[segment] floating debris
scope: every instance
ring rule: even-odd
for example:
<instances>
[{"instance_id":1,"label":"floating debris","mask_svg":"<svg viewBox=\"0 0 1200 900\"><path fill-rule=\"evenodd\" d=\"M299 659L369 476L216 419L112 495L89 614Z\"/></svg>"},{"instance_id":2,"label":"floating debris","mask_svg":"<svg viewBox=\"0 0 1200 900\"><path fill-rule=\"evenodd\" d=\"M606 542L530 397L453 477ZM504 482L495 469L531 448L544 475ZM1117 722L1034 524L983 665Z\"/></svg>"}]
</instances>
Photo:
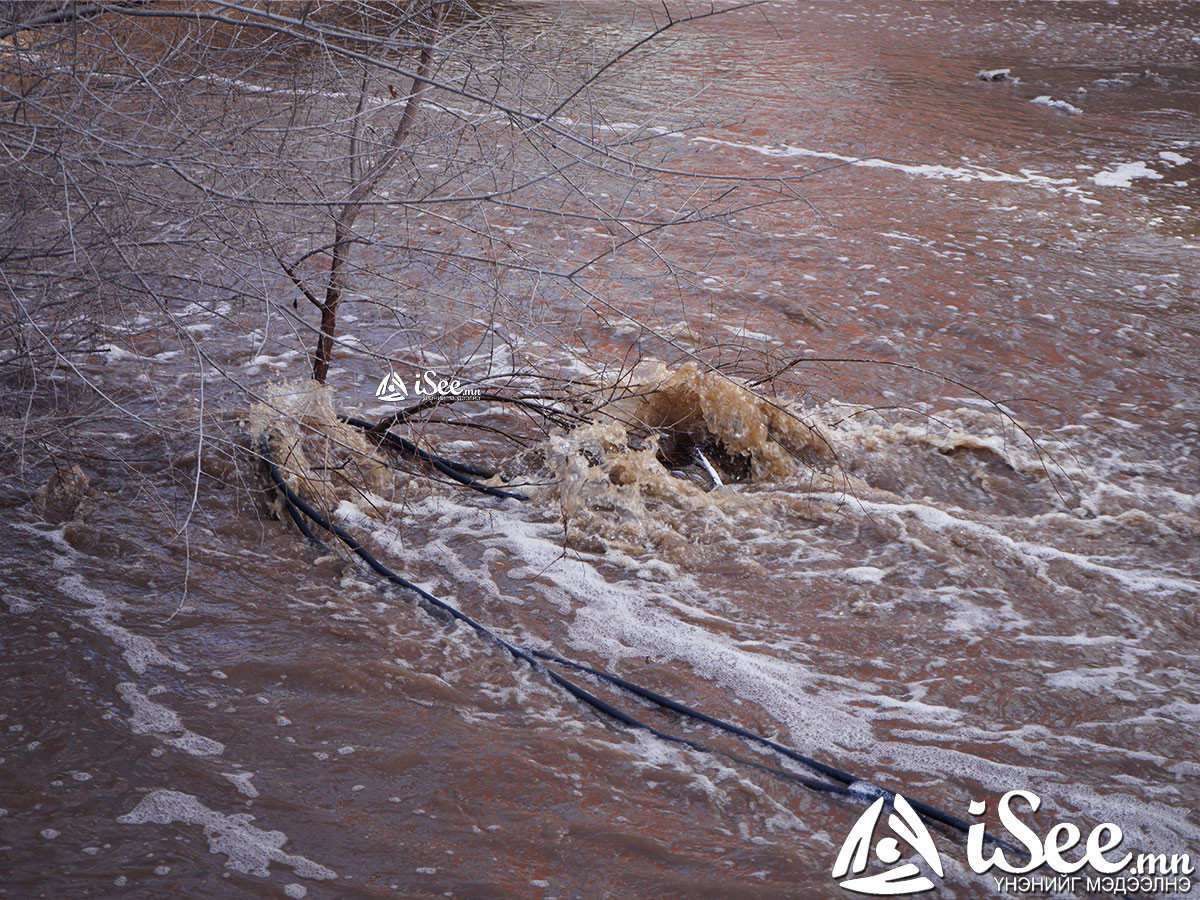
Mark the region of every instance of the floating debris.
<instances>
[{"instance_id":1,"label":"floating debris","mask_svg":"<svg viewBox=\"0 0 1200 900\"><path fill-rule=\"evenodd\" d=\"M977 78L982 81L990 82L1009 81L1015 81L1011 75L1011 69L1007 68L997 68L999 69L982 70L977 73Z\"/></svg>"},{"instance_id":2,"label":"floating debris","mask_svg":"<svg viewBox=\"0 0 1200 900\"><path fill-rule=\"evenodd\" d=\"M1060 111L1072 115L1083 115L1083 110L1063 100L1054 99L1049 95L1042 95L1033 99L1031 103Z\"/></svg>"}]
</instances>

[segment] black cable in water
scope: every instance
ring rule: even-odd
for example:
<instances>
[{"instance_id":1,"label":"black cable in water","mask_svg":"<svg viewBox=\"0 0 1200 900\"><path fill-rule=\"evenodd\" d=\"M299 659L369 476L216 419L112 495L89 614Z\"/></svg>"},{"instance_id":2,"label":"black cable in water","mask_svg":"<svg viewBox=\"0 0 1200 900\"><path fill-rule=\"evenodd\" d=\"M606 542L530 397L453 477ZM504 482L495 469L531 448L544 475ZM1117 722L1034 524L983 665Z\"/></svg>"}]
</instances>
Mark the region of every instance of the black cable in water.
<instances>
[{"instance_id":1,"label":"black cable in water","mask_svg":"<svg viewBox=\"0 0 1200 900\"><path fill-rule=\"evenodd\" d=\"M753 733L732 723L726 722L622 678L584 664L543 651L531 650L532 654L545 661L551 661L589 674L601 680L641 697L651 703L713 726L742 738L769 748L843 784L849 785L859 780L854 776L801 754L768 738Z\"/></svg>"},{"instance_id":2,"label":"black cable in water","mask_svg":"<svg viewBox=\"0 0 1200 900\"><path fill-rule=\"evenodd\" d=\"M846 772L820 762L778 742L749 731L735 724L717 718L620 677L572 660L539 650L529 650L531 654L545 660L584 672L666 709L707 724L751 742L770 748L785 757L800 763L850 787L858 783L869 784ZM906 796L913 808L929 817L964 833L969 829L969 824L936 808Z\"/></svg>"},{"instance_id":3,"label":"black cable in water","mask_svg":"<svg viewBox=\"0 0 1200 900\"><path fill-rule=\"evenodd\" d=\"M420 448L414 443L394 435L386 429L380 429L378 425L362 419L338 414L338 419L348 424L368 431L378 438L389 438L400 448L405 452L431 462L435 459L452 468L464 474L486 479L494 476L496 472L433 454Z\"/></svg>"},{"instance_id":4,"label":"black cable in water","mask_svg":"<svg viewBox=\"0 0 1200 900\"><path fill-rule=\"evenodd\" d=\"M411 441L396 435L389 431L376 431L374 424L358 418L338 415L339 420L364 430L377 441L393 447L406 456L420 459L428 463L451 479L479 492L494 496L525 501L529 496L518 492L509 491L484 484L475 479L493 477L495 473L466 464L457 462L426 451Z\"/></svg>"},{"instance_id":5,"label":"black cable in water","mask_svg":"<svg viewBox=\"0 0 1200 900\"><path fill-rule=\"evenodd\" d=\"M439 611L465 624L482 637L500 646L516 659L523 661L584 704L628 727L643 730L656 737L704 753L725 755L737 761L815 791L863 800L886 796L890 793L871 782L813 759L792 748L700 711L635 683L579 662L541 650L526 650L505 639L461 611L431 594L383 565L348 532L319 513L288 485L272 455L267 437L261 441L261 456L272 481L281 493L290 514L305 536L324 547L302 520L301 513L334 535L364 561L370 569L389 582L412 592ZM542 662L551 662L582 672L619 688L650 703L768 748L839 783L822 781L754 761L734 757L693 740L666 732L636 718L547 667ZM965 821L905 795L913 809L928 820L940 823L965 835L970 827ZM986 832L984 840L1019 853L1020 849ZM343 417L350 425L358 423Z\"/></svg>"},{"instance_id":6,"label":"black cable in water","mask_svg":"<svg viewBox=\"0 0 1200 900\"><path fill-rule=\"evenodd\" d=\"M261 454L273 482L280 491L294 520L301 513L337 537L367 564L374 572L392 583L415 593L436 609L465 624L481 636L499 645L514 657L525 662L584 703L628 726L644 730L664 740L683 745L700 752L711 753L717 752L698 742L665 732L635 718L543 665L537 657L538 651L528 651L509 642L472 618L384 566L349 533L319 513L287 484L264 441ZM787 771L752 763L758 767L815 790L855 796L862 795L863 791L817 781ZM324 544L304 525L305 535L324 549ZM649 696L654 693L642 688Z\"/></svg>"}]
</instances>

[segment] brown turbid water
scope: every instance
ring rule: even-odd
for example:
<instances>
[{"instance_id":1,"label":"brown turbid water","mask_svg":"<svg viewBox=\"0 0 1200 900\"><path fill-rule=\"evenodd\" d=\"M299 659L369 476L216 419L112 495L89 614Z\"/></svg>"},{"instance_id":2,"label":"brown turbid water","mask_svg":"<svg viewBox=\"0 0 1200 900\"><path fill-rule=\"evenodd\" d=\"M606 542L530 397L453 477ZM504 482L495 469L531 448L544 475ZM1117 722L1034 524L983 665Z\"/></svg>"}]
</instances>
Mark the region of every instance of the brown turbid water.
<instances>
[{"instance_id":1,"label":"brown turbid water","mask_svg":"<svg viewBox=\"0 0 1200 900\"><path fill-rule=\"evenodd\" d=\"M530 288L503 345L477 346L491 287L466 293L454 271L415 266L403 319L348 300L328 397L306 394L308 333L199 279L166 328L155 317L121 319L63 388L85 376L126 404L77 420L88 496L65 525L43 522L28 500L53 467L6 461L0 551L0 897L841 897L833 861L866 803L811 792L737 760L781 761L593 684L594 689L658 727L719 748L697 752L606 720L466 628L432 615L340 552L317 550L270 510L250 439L258 400L330 423L325 402L368 419L396 409L373 395L384 368L354 345L413 366L484 372L499 361L605 385L614 361L642 356L634 380L666 390L574 430L532 428L521 452L490 431L432 424L425 435L445 455L503 467L532 500L498 500L423 477L385 476L327 498L327 507L393 568L511 640L597 665L967 820L968 805L1021 788L1044 801L1031 825L1118 823L1129 851L1200 854L1200 600L1197 414L1200 409L1200 261L1195 194L1200 177L1200 6L1189 3L845 2L743 8L681 28L596 88L606 119L563 124L604 136L638 130L659 177L631 190L618 168L591 171L580 191L613 216L676 215L689 201L684 171L775 179L824 170L794 183L797 197L662 234L592 265L572 290ZM536 47L560 34L608 47L646 33L651 7L526 5L500 14L509 41ZM529 256L568 264L591 257L612 235L547 211L498 209L485 228ZM715 491L695 465L673 475L631 422L669 427L682 463L697 436L722 458L729 483ZM993 878L970 871L960 837L933 827L944 868L932 897L996 896ZM764 392L804 426L694 362L720 358L743 383L793 362ZM527 420L497 405L464 404L463 419L517 432ZM430 244L445 239L437 215L412 215L405 226ZM164 415L180 424L172 433L138 424ZM186 365L192 341L202 342L206 366ZM360 259L385 266L387 251L362 247ZM983 82L976 73L1001 67L1010 78Z\"/></svg>"}]
</instances>

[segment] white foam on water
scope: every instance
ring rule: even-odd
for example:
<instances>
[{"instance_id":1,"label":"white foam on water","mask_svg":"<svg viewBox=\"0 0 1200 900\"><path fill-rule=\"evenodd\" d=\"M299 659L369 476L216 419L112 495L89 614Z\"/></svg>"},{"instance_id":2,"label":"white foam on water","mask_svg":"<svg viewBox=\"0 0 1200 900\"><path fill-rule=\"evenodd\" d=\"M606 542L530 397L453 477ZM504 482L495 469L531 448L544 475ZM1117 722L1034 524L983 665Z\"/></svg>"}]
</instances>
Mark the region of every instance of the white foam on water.
<instances>
[{"instance_id":1,"label":"white foam on water","mask_svg":"<svg viewBox=\"0 0 1200 900\"><path fill-rule=\"evenodd\" d=\"M943 452L961 447L988 449L1015 471L1078 491L1077 510L1067 513L1059 510L1028 516L1026 521L1055 530L1078 525L1085 514L1090 525L1121 524L1121 517L1150 516L1174 531L1186 526L1170 522L1173 512L1193 517L1200 513L1200 496L1179 491L1171 485L1175 480L1169 461L1134 458L1116 447L1095 442L1093 428L1069 426L1058 430L1052 435L1039 435L1036 445L1002 421L997 413L966 407L967 398L955 398L964 408L938 410L933 416L939 426L887 422L865 408L828 401L816 411L828 420L839 420L837 435L851 439L860 449L877 454L880 442L922 444Z\"/></svg>"},{"instance_id":2,"label":"white foam on water","mask_svg":"<svg viewBox=\"0 0 1200 900\"><path fill-rule=\"evenodd\" d=\"M770 157L805 157L828 160L857 167L891 170L918 177L959 182L983 182L1037 185L1043 187L1060 189L1076 184L1072 178L1052 178L1024 168L1016 174L970 164L960 166L920 163L902 163L874 157L859 157L783 144L773 146L726 140L696 135L690 139L697 143L707 143L755 152Z\"/></svg>"},{"instance_id":3,"label":"white foam on water","mask_svg":"<svg viewBox=\"0 0 1200 900\"><path fill-rule=\"evenodd\" d=\"M722 808L727 807L731 794L749 795L763 807L758 818L765 831L807 834L809 826L794 813L776 793L750 779L742 769L718 756L666 742L640 730L631 734L634 751L633 761L641 771L647 785L655 783L654 775L664 769L685 774L691 779L692 785L704 794L707 802ZM807 775L812 774L797 763L783 761L784 768ZM749 827L747 822L740 827Z\"/></svg>"},{"instance_id":4,"label":"white foam on water","mask_svg":"<svg viewBox=\"0 0 1200 900\"><path fill-rule=\"evenodd\" d=\"M193 795L166 789L157 789L148 794L129 812L117 818L117 823L130 825L149 824L169 825L177 822L202 828L211 852L228 856L226 867L243 873L264 877L268 876L270 863L275 862L292 868L297 876L318 880L336 879L336 871L301 856L285 853L282 848L288 839L283 831L265 831L251 825L255 817L244 813L224 815L205 806Z\"/></svg>"},{"instance_id":5,"label":"white foam on water","mask_svg":"<svg viewBox=\"0 0 1200 900\"><path fill-rule=\"evenodd\" d=\"M976 165L954 166L920 163L903 163L879 158L859 157L783 144L774 146L727 140L645 123L625 122L600 123L576 120L563 114L543 121L557 128L583 130L588 133L623 135L650 134L691 144L707 143L779 157L802 156L828 160L857 167L894 170L912 176L938 180L999 182L1032 185L1072 195L1084 203L1099 203L1080 188L1072 178L1052 178L1026 168L1014 174ZM298 89L294 87L276 87L208 74L198 79L252 93L302 95L357 102L359 97L342 92ZM511 123L508 113L492 109L470 109L443 104L443 112L466 119L484 122ZM1062 100L1054 100L1047 95L1031 101L1075 115L1082 114L1082 110ZM368 106L380 108L395 105L398 101L383 97L367 97ZM991 70L996 73L1008 70Z\"/></svg>"},{"instance_id":6,"label":"white foam on water","mask_svg":"<svg viewBox=\"0 0 1200 900\"><path fill-rule=\"evenodd\" d=\"M10 526L37 538L44 539L53 545L54 553L51 563L52 567L59 570L68 570L80 558L80 554L74 549L66 538L65 531L65 523L53 529L45 529L21 522L11 522Z\"/></svg>"},{"instance_id":7,"label":"white foam on water","mask_svg":"<svg viewBox=\"0 0 1200 900\"><path fill-rule=\"evenodd\" d=\"M409 561L436 560L447 568L448 581L479 585L488 596L507 598L506 591L487 576L492 557L507 561L507 578L525 581L552 605L573 616L567 631L569 645L612 659L645 656L660 662L677 660L737 697L757 703L788 730L801 750L829 745L894 758L912 772L952 773L1000 792L1029 786L1049 797L1060 791L1062 776L1038 761L1089 752L1101 759L1131 759L1159 769L1171 762L1160 754L1104 743L1087 723L1060 732L1041 726L971 727L986 715L968 704L960 709L927 702L919 684L909 699L890 699L879 684L815 672L802 647L739 639L738 616L733 603L702 588L683 568L670 573L664 583L633 577L647 565L613 547L600 559L564 550L562 527L557 522L530 521L529 506L479 507L434 495L406 506L404 516L419 518L434 536L423 548L349 503L338 511L357 527L371 527L384 545ZM1167 572L1133 568L1114 558L1092 557L1048 545L1057 529L1038 526L1049 538L1019 539L973 519L970 512L917 503L861 501L851 495L802 494L874 516L908 518L949 536L969 531L1005 551L1036 560L1061 562L1114 580L1139 592L1177 591L1200 592L1200 583ZM1145 650L1121 647L1127 636L1035 635L1036 623L1021 616L1005 593L982 588L947 588L936 592L969 631L983 633L998 620L1009 641L1048 641L1051 656L1061 647L1111 647L1128 651L1117 665L1049 674L1052 690L1078 689L1094 696L1128 688L1142 697L1159 689L1136 665ZM1121 810L1145 810L1117 820L1099 793L1071 795L1089 815L1116 821L1129 821L1144 836L1180 834L1182 816L1162 817L1156 803L1144 804L1140 796L1179 789L1140 782L1145 788L1121 801ZM1040 458L1015 448L1012 431L980 434L968 420L960 426L976 446L987 446L1020 471L1045 472ZM1044 440L1062 452L1070 471L1058 466L1059 474L1083 474L1093 484L1107 473L1127 470L1129 461L1082 459L1068 445ZM886 564L845 566L844 562L820 575L877 585L891 570ZM747 544L763 543L762 553L777 559L786 555L788 542L765 530L746 534ZM1162 706L1161 717L1192 722L1198 713L1192 704ZM1011 749L1023 759L992 760L968 743ZM1196 497L1160 498L1152 481L1154 499L1177 509L1196 509ZM1141 470L1131 493L1147 504L1140 481L1167 471ZM650 740L642 752L647 763L657 760ZM463 553L463 538L474 540L475 555ZM875 736L880 729L891 738L882 744ZM1065 512L1047 514L1046 525Z\"/></svg>"},{"instance_id":8,"label":"white foam on water","mask_svg":"<svg viewBox=\"0 0 1200 900\"><path fill-rule=\"evenodd\" d=\"M1147 166L1145 162L1136 161L1118 165L1115 169L1103 171L1090 176L1091 181L1100 186L1113 187L1131 187L1133 179L1142 178L1157 180L1162 178L1161 174Z\"/></svg>"},{"instance_id":9,"label":"white foam on water","mask_svg":"<svg viewBox=\"0 0 1200 900\"><path fill-rule=\"evenodd\" d=\"M701 678L712 679L742 699L762 705L790 730L792 739L807 747L834 744L859 749L873 745L873 725L848 701L881 694L878 685L825 674L815 677L801 659L783 659L748 649L738 639L711 632L676 615L682 602L702 610L717 602L684 574L663 585L643 581L610 581L588 560L563 554L560 525L525 521L506 511L468 506L444 497L431 497L409 507L408 514L436 524L441 532L467 534L488 548L502 548L505 558L513 561L507 577L536 579L544 599L563 610L575 610L567 631L571 644L615 661L628 656L680 661L689 665ZM921 715L928 720L951 723L962 714L948 708L922 705ZM452 558L455 552L448 547L432 555L441 560ZM843 707L829 695L835 686L846 703ZM352 517L358 525L366 524L369 518L360 511ZM389 530L374 522L382 542ZM472 583L479 584L482 573L472 573ZM489 593L503 595L489 583Z\"/></svg>"},{"instance_id":10,"label":"white foam on water","mask_svg":"<svg viewBox=\"0 0 1200 900\"><path fill-rule=\"evenodd\" d=\"M1183 165L1192 162L1190 158L1181 155L1172 151L1160 151L1158 155L1161 159L1174 165Z\"/></svg>"},{"instance_id":11,"label":"white foam on water","mask_svg":"<svg viewBox=\"0 0 1200 900\"><path fill-rule=\"evenodd\" d=\"M1083 811L1096 820L1119 824L1126 839L1123 846L1145 852L1165 852L1169 854L1191 850L1194 858L1194 847L1200 839L1200 830L1192 820L1191 800L1173 788L1163 794L1162 799L1152 800L1142 792L1138 795L1122 794L1100 786L1094 786L1081 782L1059 783L1039 792L1044 800L1065 800Z\"/></svg>"},{"instance_id":12,"label":"white foam on water","mask_svg":"<svg viewBox=\"0 0 1200 900\"><path fill-rule=\"evenodd\" d=\"M768 145L737 141L687 133L676 133L664 128L626 123L611 123L602 130L612 132L647 132L695 144L713 144L773 157L805 157L828 160L856 167L892 170L915 177L962 182L977 181L1032 185L1058 192L1070 194L1087 203L1097 202L1080 189L1074 179L1045 176L1030 169L1022 169L1016 174L976 165L951 166L925 163L904 163L880 158L851 156L831 151L817 150L788 144ZM1078 112L1082 111L1062 101L1053 101ZM569 120L563 119L564 124L572 124Z\"/></svg>"},{"instance_id":13,"label":"white foam on water","mask_svg":"<svg viewBox=\"0 0 1200 900\"><path fill-rule=\"evenodd\" d=\"M1095 695L1101 695L1136 701L1138 697L1127 691L1117 690L1118 683L1130 677L1130 670L1119 665L1101 668L1077 669L1048 673L1045 677L1045 684L1049 687L1061 689L1068 688Z\"/></svg>"},{"instance_id":14,"label":"white foam on water","mask_svg":"<svg viewBox=\"0 0 1200 900\"><path fill-rule=\"evenodd\" d=\"M195 733L185 728L177 714L172 710L152 700L140 691L132 682L122 682L116 686L124 702L134 711L128 723L135 734L154 734L160 736L165 743L194 756L209 756L222 754L225 748L222 743Z\"/></svg>"},{"instance_id":15,"label":"white foam on water","mask_svg":"<svg viewBox=\"0 0 1200 900\"><path fill-rule=\"evenodd\" d=\"M1112 635L1089 635L1085 633L1079 633L1068 635L1027 634L1022 633L1015 636L1022 641L1055 643L1065 646L1083 647L1088 646L1100 646L1125 643L1127 639L1123 637Z\"/></svg>"},{"instance_id":16,"label":"white foam on water","mask_svg":"<svg viewBox=\"0 0 1200 900\"><path fill-rule=\"evenodd\" d=\"M259 792L250 781L256 773L250 772L241 772L239 773L220 773L222 777L231 782L239 792L251 798L255 798L259 796Z\"/></svg>"},{"instance_id":17,"label":"white foam on water","mask_svg":"<svg viewBox=\"0 0 1200 900\"><path fill-rule=\"evenodd\" d=\"M1074 806L1095 821L1117 822L1135 846L1182 849L1180 839L1192 841L1200 836L1200 830L1189 819L1189 798L1174 785L1155 787L1140 777L1125 781L1146 788L1136 795L1118 793L1085 783L1065 781L1062 773L1027 762L1012 765L946 746L947 739L989 745L1001 740L1006 749L1033 761L1046 759L1046 747L1064 741L1073 755L1082 754L1097 760L1107 758L1136 761L1161 769L1170 761L1153 752L1112 745L1085 737L1087 723L1064 732L1037 725L1028 725L1015 729L958 728L952 735L918 728L892 733L901 740L879 745L911 770L933 773L969 773L970 777L997 794L1016 788L1034 790L1047 805L1032 822L1041 823L1043 833L1051 823L1067 817L1054 815L1054 810ZM960 815L965 812L965 808L946 810ZM1147 793L1156 793L1159 799L1148 799Z\"/></svg>"},{"instance_id":18,"label":"white foam on water","mask_svg":"<svg viewBox=\"0 0 1200 900\"><path fill-rule=\"evenodd\" d=\"M951 771L1001 790L1054 779L1054 773L1030 766L995 763L977 754L928 746L958 736L971 713L923 701L920 693L908 700L886 698L879 686L850 679L814 675L799 655L783 660L758 651L772 648L711 633L702 626L710 620L730 621L710 611L718 601L682 574L666 585L607 580L591 561L564 554L559 526L520 520L522 509L482 510L434 496L407 511L436 526L439 534L469 534L492 554L498 549L511 564L510 578L533 577L553 582L555 588L538 587L549 601L575 612L568 633L571 644L617 659L629 655L686 662L699 676L712 679L739 697L758 703L788 728L801 749L829 744L879 753L874 719L893 712L918 725L910 734L890 731L896 739L924 738L918 745L886 744L887 751L916 771ZM867 513L894 513L915 517L935 530L971 529L1014 550L1038 558L1060 559L1117 579L1136 589L1196 590L1200 585L1155 573L1130 571L1030 541L1014 540L990 528L920 504L869 503ZM1008 607L1006 611L977 606L964 595L968 618L1001 615L1016 640L1029 623ZM1047 743L1076 743L1073 736L1029 732L1025 740L1031 760L1043 756ZM859 566L846 571L870 584L887 572L877 566ZM1008 732L987 734L986 740L1020 748L1022 740ZM1108 644L1117 639L1080 637L1055 639L1064 644ZM1129 755L1123 748L1100 745L1106 753ZM436 557L456 555L448 543ZM680 611L701 624L679 621ZM869 709L862 707L863 698L873 698ZM369 519L359 511L356 517L361 524ZM608 561L621 564L619 552ZM489 593L503 593L489 584Z\"/></svg>"},{"instance_id":19,"label":"white foam on water","mask_svg":"<svg viewBox=\"0 0 1200 900\"><path fill-rule=\"evenodd\" d=\"M936 507L916 502L892 503L834 494L816 493L813 498L839 503L848 501L866 514L903 514L913 517L932 530L944 533L956 531L972 533L1026 558L1047 561L1064 561L1083 570L1103 575L1137 591L1178 591L1200 594L1200 582L1178 577L1165 576L1149 571L1118 567L1095 561L1087 556L1031 541L1012 538L989 526L958 517Z\"/></svg>"},{"instance_id":20,"label":"white foam on water","mask_svg":"<svg viewBox=\"0 0 1200 900\"><path fill-rule=\"evenodd\" d=\"M183 672L188 671L188 667L160 652L154 643L147 638L129 631L114 621L123 609L128 609L128 604L110 599L84 582L82 576L75 574L58 579L57 587L65 595L90 607L79 613L95 630L110 638L120 649L129 667L137 674L144 674L150 666L170 668Z\"/></svg>"},{"instance_id":21,"label":"white foam on water","mask_svg":"<svg viewBox=\"0 0 1200 900\"><path fill-rule=\"evenodd\" d=\"M894 758L899 765L912 771L963 778L978 782L986 788L1002 793L1015 787L1026 787L1035 782L1053 778L1055 774L1053 770L1027 764L1008 763L986 757L978 753L965 751L945 746L947 734L915 728L894 734L904 740L882 741L876 744L877 752ZM979 733L984 741L995 741L997 736L982 729L959 729L954 732L956 737L974 732ZM1006 741L1013 736L1011 732L1004 732L1003 736ZM967 811L965 807L957 811L960 816Z\"/></svg>"},{"instance_id":22,"label":"white foam on water","mask_svg":"<svg viewBox=\"0 0 1200 900\"><path fill-rule=\"evenodd\" d=\"M36 610L39 603L23 597L12 595L7 595L0 599L8 608L10 613L18 615L27 614Z\"/></svg>"},{"instance_id":23,"label":"white foam on water","mask_svg":"<svg viewBox=\"0 0 1200 900\"><path fill-rule=\"evenodd\" d=\"M862 584L881 583L887 572L883 569L871 566L860 566L847 569L842 572L842 577L851 582L857 584Z\"/></svg>"}]
</instances>

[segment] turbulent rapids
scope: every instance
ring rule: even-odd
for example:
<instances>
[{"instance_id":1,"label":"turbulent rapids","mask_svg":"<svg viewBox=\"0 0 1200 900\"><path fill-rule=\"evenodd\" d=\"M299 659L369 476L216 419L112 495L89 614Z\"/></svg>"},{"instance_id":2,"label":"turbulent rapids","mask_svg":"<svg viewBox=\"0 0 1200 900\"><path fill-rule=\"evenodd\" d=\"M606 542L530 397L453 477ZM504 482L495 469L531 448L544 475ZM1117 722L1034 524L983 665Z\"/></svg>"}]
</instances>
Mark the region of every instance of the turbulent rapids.
<instances>
[{"instance_id":1,"label":"turbulent rapids","mask_svg":"<svg viewBox=\"0 0 1200 900\"><path fill-rule=\"evenodd\" d=\"M347 471L371 471L376 487L381 487L383 463L359 441L347 442L346 425L356 423L385 443L408 449L413 445L361 420L332 414L331 392L319 383L273 386L266 401L250 411L255 443L276 490L276 513L284 509L307 538L323 547L309 523L334 536L388 586L397 587L423 600L433 612L444 614L543 674L549 682L601 715L666 742L706 754L715 752L709 746L652 725L553 670L558 666L587 675L651 705L740 738L808 771L808 775L758 762L742 763L817 792L856 800L880 798L871 809L877 810L889 793L880 786L621 677L551 651L522 648L388 568L356 538L333 521L334 482L341 482L377 509L371 495L347 478ZM824 456L832 451L827 432L777 404L770 403L725 376L702 374L690 362L680 373L669 374L659 365L653 368L654 380L627 378L604 407L605 414L629 404L646 418L635 417L636 426L655 422L675 446L687 441L719 488L722 481L699 448L703 446L732 466L741 455L743 471L755 472L754 460L777 455L777 445L799 452L798 440L780 441L777 413L799 424L806 435L819 437ZM614 442L625 430L605 436L588 424L574 430L585 433L575 450L612 485L629 487L638 483L628 467L605 464L604 459L627 456L631 450ZM963 819L896 792L891 802L924 837L911 839L929 854L932 844L916 814L966 836L972 830ZM985 833L973 839L977 854L984 841L997 843L1026 860L1015 846ZM446 461L426 450L421 457L448 472L453 468L482 471ZM468 486L504 497L524 497L466 480ZM592 509L620 513L608 497L600 497ZM307 452L301 447L306 436L317 445ZM559 483L571 487L573 481L560 471ZM783 475L784 465L777 461L771 472ZM941 875L940 863L931 855L930 860ZM325 513L313 508L324 501ZM664 459L660 450L653 465ZM846 869L840 860L834 871Z\"/></svg>"},{"instance_id":2,"label":"turbulent rapids","mask_svg":"<svg viewBox=\"0 0 1200 900\"><path fill-rule=\"evenodd\" d=\"M603 402L567 397L565 405L591 409L569 430L557 430L517 457L501 461L492 486L503 487L505 477L533 490L538 501L561 511L564 523L595 536L660 550L671 544L678 551L686 541L678 528L677 512L711 510L720 515L723 507L739 503L739 492L710 496L712 474L722 483L789 483L803 471L811 488L816 481L830 491L847 487L829 432L811 413L768 399L721 372L705 372L689 362L672 371L659 362L649 362L612 384L589 385L588 397L603 396ZM272 385L264 401L250 410L250 429L257 445L266 439L296 491L328 511L341 502L364 501L364 512L380 512L369 492L397 495L382 458L363 432L334 411L332 390L313 381Z\"/></svg>"}]
</instances>

